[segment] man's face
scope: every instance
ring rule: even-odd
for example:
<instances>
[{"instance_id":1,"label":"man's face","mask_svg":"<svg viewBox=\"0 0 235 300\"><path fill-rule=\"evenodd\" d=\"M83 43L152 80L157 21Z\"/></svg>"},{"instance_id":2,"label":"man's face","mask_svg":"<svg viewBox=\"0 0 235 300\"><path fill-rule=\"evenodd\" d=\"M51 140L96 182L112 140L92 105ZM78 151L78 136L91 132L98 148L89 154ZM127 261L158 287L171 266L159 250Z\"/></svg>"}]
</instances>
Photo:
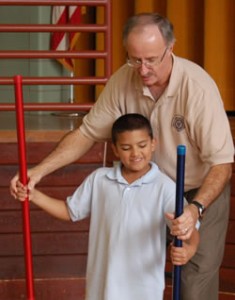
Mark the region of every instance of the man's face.
<instances>
[{"instance_id":1,"label":"man's face","mask_svg":"<svg viewBox=\"0 0 235 300\"><path fill-rule=\"evenodd\" d=\"M150 87L154 85L160 85L165 82L168 78L170 74L171 67L172 61L171 54L172 50L172 46L167 47L165 42L157 26L153 25L149 25L141 29L139 28L134 29L129 35L127 39L126 46L127 51L130 65L133 65L133 68L137 71L143 82L143 84Z\"/></svg>"}]
</instances>

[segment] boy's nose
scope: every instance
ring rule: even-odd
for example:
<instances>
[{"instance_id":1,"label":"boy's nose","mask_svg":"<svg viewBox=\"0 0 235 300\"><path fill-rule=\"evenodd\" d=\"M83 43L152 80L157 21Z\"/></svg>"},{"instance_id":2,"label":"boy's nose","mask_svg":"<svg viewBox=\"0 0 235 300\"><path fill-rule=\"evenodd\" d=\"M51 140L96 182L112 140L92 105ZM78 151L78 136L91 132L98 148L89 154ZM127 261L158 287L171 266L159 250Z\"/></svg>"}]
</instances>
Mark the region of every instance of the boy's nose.
<instances>
[{"instance_id":1,"label":"boy's nose","mask_svg":"<svg viewBox=\"0 0 235 300\"><path fill-rule=\"evenodd\" d=\"M131 152L132 157L133 156L137 156L138 154L138 149L137 148L133 148Z\"/></svg>"}]
</instances>

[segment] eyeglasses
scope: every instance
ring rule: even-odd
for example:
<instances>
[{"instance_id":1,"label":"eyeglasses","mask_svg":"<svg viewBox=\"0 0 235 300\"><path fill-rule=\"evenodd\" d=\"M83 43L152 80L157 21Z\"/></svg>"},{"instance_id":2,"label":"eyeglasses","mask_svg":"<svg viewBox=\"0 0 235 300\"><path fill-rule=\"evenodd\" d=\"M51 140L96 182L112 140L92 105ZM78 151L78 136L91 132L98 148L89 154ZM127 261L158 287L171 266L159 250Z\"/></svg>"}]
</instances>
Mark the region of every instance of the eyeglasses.
<instances>
[{"instance_id":1,"label":"eyeglasses","mask_svg":"<svg viewBox=\"0 0 235 300\"><path fill-rule=\"evenodd\" d=\"M128 58L127 61L128 66L135 68L138 68L142 66L142 64L146 66L145 67L149 68L153 68L155 66L160 65L163 60L168 49L168 47L166 47L163 54L160 59L155 57L147 59L144 61L140 59L138 59Z\"/></svg>"}]
</instances>

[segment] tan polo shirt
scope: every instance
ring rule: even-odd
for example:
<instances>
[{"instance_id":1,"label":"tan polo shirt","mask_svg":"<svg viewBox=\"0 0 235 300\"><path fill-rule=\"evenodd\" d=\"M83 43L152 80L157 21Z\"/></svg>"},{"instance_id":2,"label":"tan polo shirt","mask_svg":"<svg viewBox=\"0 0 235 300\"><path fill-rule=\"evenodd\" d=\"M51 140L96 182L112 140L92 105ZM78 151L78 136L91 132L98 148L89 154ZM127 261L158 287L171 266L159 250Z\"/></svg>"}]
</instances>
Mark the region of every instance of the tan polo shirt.
<instances>
[{"instance_id":1,"label":"tan polo shirt","mask_svg":"<svg viewBox=\"0 0 235 300\"><path fill-rule=\"evenodd\" d=\"M176 152L177 145L182 144L186 146L185 187L186 191L200 186L210 167L219 164L233 162L234 156L234 146L229 124L217 86L210 76L199 66L185 59L180 58L173 55L174 60L172 73L169 84L164 92L156 103L147 87L144 87L136 71L126 65L122 66L110 79L96 103L89 113L84 118L83 123L80 128L84 135L96 141L105 140L109 139L113 122L120 116L126 113L140 113L150 119L157 141L157 148L153 159L158 165L162 171L175 180L176 176L176 161L177 157Z\"/></svg>"}]
</instances>

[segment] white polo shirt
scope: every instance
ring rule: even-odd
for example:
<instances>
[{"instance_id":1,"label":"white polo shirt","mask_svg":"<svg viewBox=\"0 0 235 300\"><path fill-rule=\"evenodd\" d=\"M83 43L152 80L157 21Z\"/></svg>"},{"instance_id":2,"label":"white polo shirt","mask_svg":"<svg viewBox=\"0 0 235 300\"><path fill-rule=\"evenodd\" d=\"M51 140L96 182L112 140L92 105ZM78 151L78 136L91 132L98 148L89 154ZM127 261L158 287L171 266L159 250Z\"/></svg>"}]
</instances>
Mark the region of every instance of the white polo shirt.
<instances>
[{"instance_id":1,"label":"white polo shirt","mask_svg":"<svg viewBox=\"0 0 235 300\"><path fill-rule=\"evenodd\" d=\"M129 185L121 174L120 164L114 168L100 168L92 173L75 192L72 196L67 198L67 203L72 221L78 221L90 215L90 227L87 272L87 289L86 300L159 300L163 299L166 246L166 222L164 212L173 212L175 208L175 183L160 171L156 165L152 162L150 171L142 177Z\"/></svg>"},{"instance_id":2,"label":"white polo shirt","mask_svg":"<svg viewBox=\"0 0 235 300\"><path fill-rule=\"evenodd\" d=\"M234 156L234 146L229 124L217 86L210 76L199 66L185 59L180 58L173 55L173 68L169 83L165 91L157 101L154 100L148 88L143 85L136 71L126 65L122 66L110 79L95 105L91 110L84 118L80 129L84 135L93 140L106 140L110 138L111 128L114 121L120 116L127 113L140 113L147 117L151 122L158 144L153 160L156 161L162 171L175 180L176 176L176 149L179 144L186 145L185 187L185 191L200 187L211 166L220 164L233 162Z\"/></svg>"}]
</instances>

